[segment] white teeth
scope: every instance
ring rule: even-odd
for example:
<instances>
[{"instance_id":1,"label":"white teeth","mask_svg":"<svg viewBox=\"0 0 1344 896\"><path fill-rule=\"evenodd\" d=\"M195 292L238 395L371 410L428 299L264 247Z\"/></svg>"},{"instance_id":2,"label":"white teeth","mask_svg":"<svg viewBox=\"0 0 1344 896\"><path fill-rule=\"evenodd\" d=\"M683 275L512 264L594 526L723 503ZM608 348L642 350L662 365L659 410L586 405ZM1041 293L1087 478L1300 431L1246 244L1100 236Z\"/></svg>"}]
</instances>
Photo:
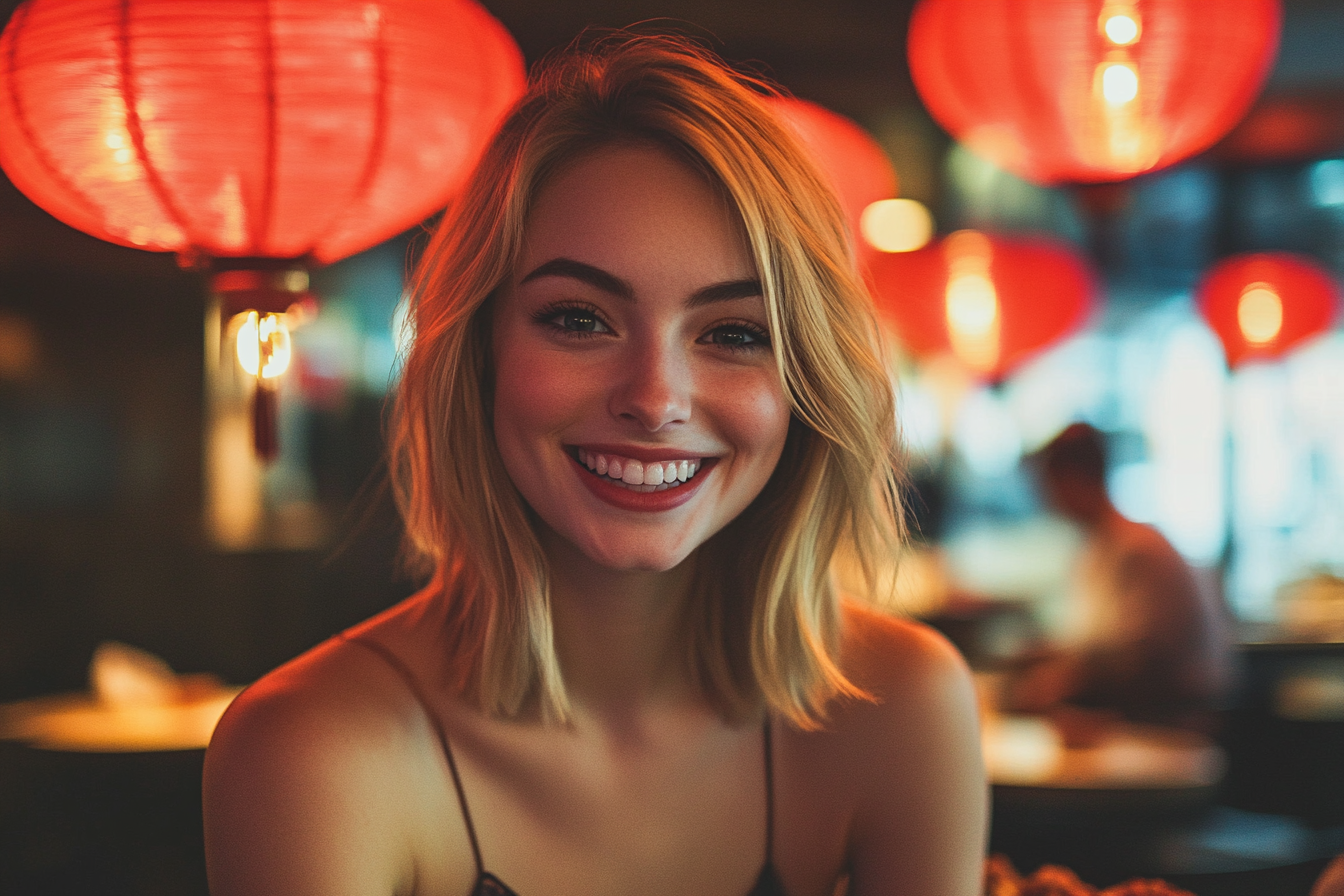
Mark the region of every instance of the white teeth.
<instances>
[{"instance_id":1,"label":"white teeth","mask_svg":"<svg viewBox=\"0 0 1344 896\"><path fill-rule=\"evenodd\" d=\"M584 449L578 449L577 455L580 462L598 475L621 481L629 485L668 486L687 481L694 476L698 468L698 462L688 460L645 463L639 460L590 452Z\"/></svg>"}]
</instances>

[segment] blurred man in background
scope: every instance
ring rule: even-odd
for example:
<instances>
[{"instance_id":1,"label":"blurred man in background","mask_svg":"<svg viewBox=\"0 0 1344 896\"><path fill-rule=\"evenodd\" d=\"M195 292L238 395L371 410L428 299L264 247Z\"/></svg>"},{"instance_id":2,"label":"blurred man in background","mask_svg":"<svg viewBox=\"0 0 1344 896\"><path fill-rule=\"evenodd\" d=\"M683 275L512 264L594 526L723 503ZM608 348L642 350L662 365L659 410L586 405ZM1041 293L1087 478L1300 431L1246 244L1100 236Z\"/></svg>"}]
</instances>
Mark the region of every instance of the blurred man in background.
<instances>
[{"instance_id":1,"label":"blurred man in background","mask_svg":"<svg viewBox=\"0 0 1344 896\"><path fill-rule=\"evenodd\" d=\"M1231 626L1221 596L1205 584L1158 530L1125 518L1112 503L1106 489L1106 453L1102 434L1087 424L1075 423L1054 438L1036 457L1043 496L1048 506L1078 526L1085 538L1071 587L1071 622L1059 644L1031 661L1007 690L1008 707L1019 711L1050 712L1072 718L1118 716L1133 721L1152 722L1208 731L1217 726L1218 710L1225 705L1233 685Z\"/></svg>"}]
</instances>

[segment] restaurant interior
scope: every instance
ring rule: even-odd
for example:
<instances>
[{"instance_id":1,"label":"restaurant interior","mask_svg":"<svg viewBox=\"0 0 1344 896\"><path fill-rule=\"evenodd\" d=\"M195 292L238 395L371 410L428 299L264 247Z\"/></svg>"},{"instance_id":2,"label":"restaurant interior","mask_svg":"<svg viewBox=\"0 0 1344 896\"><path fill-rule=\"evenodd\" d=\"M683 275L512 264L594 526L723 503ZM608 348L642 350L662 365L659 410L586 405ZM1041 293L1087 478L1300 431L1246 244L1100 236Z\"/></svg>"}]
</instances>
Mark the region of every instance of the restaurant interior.
<instances>
[{"instance_id":1,"label":"restaurant interior","mask_svg":"<svg viewBox=\"0 0 1344 896\"><path fill-rule=\"evenodd\" d=\"M1162 878L1201 896L1304 896L1330 857L1344 851L1344 339L1339 288L1344 262L1344 5L1332 0L1285 0L1238 37L1222 0L1069 0L1095 28L1102 6L1136 10L1153 36L1157 16L1184 7L1188 22L1173 50L1190 110L1227 108L1222 120L1180 153L1141 147L1141 161L1101 170L1043 161L1063 139L1048 124L1011 142L1026 154L994 154L1003 143L970 128L911 19L937 0L479 0L531 63L592 27L646 26L686 32L835 117L856 159L878 148L878 199L900 225L885 248L877 213L853 216L883 323L890 331L909 471L910 540L875 600L937 626L964 654L982 691L985 751L995 797L989 846L1027 873L1046 862L1065 865L1099 888L1133 877ZM238 690L301 652L410 595L419 583L399 565L400 522L386 482L382 423L405 332L404 288L434 209L303 267L265 266L290 278L293 365L257 408L258 348L243 374L227 341L242 325L227 274L249 274L158 239L110 237L38 202L10 168L17 151L0 149L8 177L0 177L0 894L205 894L199 787L204 748L215 720ZM1122 516L1160 531L1219 605L1233 648L1233 683L1202 730L1138 722L1085 731L999 705L1007 675L1070 625L1070 585L1085 537L1043 497L1038 458L1057 433L1083 421L1104 439L1107 495ZM950 330L956 272L978 271L996 308L993 351ZM946 65L1033 64L1063 32L1036 42L1021 28ZM1041 82L1019 75L969 84L1009 107L1043 103ZM1274 333L1258 339L1246 308L1273 300ZM933 317L909 313L914 284L935 296ZM1195 72L1210 58L1227 63L1216 79ZM0 0L5 21L24 12L16 0ZM68 0L70 16L101 4ZM18 55L0 45L9 72Z\"/></svg>"}]
</instances>

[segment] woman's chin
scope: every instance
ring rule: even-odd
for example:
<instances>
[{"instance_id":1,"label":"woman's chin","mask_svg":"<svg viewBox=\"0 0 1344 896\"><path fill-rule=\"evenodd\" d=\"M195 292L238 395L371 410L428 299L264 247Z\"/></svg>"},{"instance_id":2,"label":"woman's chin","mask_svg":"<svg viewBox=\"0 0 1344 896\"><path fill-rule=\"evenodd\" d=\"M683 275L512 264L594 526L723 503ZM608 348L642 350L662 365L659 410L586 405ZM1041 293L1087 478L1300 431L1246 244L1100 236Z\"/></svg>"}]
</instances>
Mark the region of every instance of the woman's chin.
<instances>
[{"instance_id":1,"label":"woman's chin","mask_svg":"<svg viewBox=\"0 0 1344 896\"><path fill-rule=\"evenodd\" d=\"M693 552L696 545L672 543L667 538L639 537L633 533L626 532L618 538L592 533L573 538L553 534L553 539L543 539L543 544L553 564L560 563L579 573L580 567L588 566L591 572L599 574L642 573L665 573L677 569Z\"/></svg>"},{"instance_id":2,"label":"woman's chin","mask_svg":"<svg viewBox=\"0 0 1344 896\"><path fill-rule=\"evenodd\" d=\"M613 573L660 573L669 572L679 567L689 555L691 551L637 550L611 551L609 548L597 551L583 551L586 558L598 567Z\"/></svg>"}]
</instances>

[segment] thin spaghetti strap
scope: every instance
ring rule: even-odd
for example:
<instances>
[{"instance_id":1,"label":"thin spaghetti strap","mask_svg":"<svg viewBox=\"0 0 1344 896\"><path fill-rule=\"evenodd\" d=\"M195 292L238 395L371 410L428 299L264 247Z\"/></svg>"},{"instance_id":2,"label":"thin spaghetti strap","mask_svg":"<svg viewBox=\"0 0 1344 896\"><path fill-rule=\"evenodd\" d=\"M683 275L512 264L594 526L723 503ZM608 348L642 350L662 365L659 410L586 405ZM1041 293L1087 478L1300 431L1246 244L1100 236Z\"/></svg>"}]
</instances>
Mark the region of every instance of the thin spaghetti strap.
<instances>
[{"instance_id":1,"label":"thin spaghetti strap","mask_svg":"<svg viewBox=\"0 0 1344 896\"><path fill-rule=\"evenodd\" d=\"M774 810L773 765L771 737L771 717L767 713L764 724L763 733L767 817L766 822L766 865L771 867L773 850Z\"/></svg>"},{"instance_id":2,"label":"thin spaghetti strap","mask_svg":"<svg viewBox=\"0 0 1344 896\"><path fill-rule=\"evenodd\" d=\"M445 731L436 713L432 711L431 706L419 684L405 664L386 646L372 639L343 635L345 641L362 646L381 657L405 682L433 725L447 761L472 851L478 878L485 873L480 849L463 787L451 747Z\"/></svg>"}]
</instances>

